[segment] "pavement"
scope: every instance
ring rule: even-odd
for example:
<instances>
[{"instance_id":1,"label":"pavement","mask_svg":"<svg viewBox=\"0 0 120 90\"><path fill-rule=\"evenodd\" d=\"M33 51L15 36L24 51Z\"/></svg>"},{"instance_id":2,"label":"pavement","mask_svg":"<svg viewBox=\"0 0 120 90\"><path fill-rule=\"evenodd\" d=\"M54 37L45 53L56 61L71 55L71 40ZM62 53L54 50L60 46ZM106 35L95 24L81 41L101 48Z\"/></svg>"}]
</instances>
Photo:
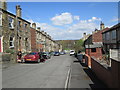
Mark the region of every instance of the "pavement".
<instances>
[{"instance_id":1,"label":"pavement","mask_svg":"<svg viewBox=\"0 0 120 90\"><path fill-rule=\"evenodd\" d=\"M69 80L68 89L80 88L80 89L84 88L82 89L92 90L96 88L102 88L102 89L107 87L95 76L95 75L90 68L87 67L83 64L85 63L80 63L77 59L73 57L72 61L73 60L72 64L71 62L71 67Z\"/></svg>"}]
</instances>

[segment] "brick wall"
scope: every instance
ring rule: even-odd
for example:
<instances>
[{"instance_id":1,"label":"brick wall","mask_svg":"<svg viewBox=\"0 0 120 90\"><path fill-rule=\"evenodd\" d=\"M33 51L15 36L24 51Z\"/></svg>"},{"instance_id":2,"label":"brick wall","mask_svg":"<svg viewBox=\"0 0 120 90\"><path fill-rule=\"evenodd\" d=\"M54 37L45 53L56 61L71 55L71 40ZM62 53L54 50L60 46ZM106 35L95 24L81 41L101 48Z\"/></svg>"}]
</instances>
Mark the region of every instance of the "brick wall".
<instances>
[{"instance_id":1,"label":"brick wall","mask_svg":"<svg viewBox=\"0 0 120 90\"><path fill-rule=\"evenodd\" d=\"M116 87L114 88L118 87L119 89L120 90L120 61L117 61L112 59L111 62L111 68L112 78L113 82L112 80L112 86Z\"/></svg>"},{"instance_id":2,"label":"brick wall","mask_svg":"<svg viewBox=\"0 0 120 90\"><path fill-rule=\"evenodd\" d=\"M102 32L106 31L110 28L106 28L97 32L92 35L92 42L102 42Z\"/></svg>"},{"instance_id":3,"label":"brick wall","mask_svg":"<svg viewBox=\"0 0 120 90\"><path fill-rule=\"evenodd\" d=\"M100 80L104 83L110 88L116 88L120 89L120 61L112 60L111 61L111 67L107 68L109 67L105 66L105 64L102 64L93 58L91 58L91 68L92 70Z\"/></svg>"},{"instance_id":4,"label":"brick wall","mask_svg":"<svg viewBox=\"0 0 120 90\"><path fill-rule=\"evenodd\" d=\"M86 54L87 54L96 58L101 59L102 59L102 48L96 48L96 52L91 52L91 49L86 49Z\"/></svg>"},{"instance_id":5,"label":"brick wall","mask_svg":"<svg viewBox=\"0 0 120 90\"><path fill-rule=\"evenodd\" d=\"M101 35L102 31L100 31L98 32L94 34L93 33L92 40L94 42L102 42L102 33Z\"/></svg>"}]
</instances>

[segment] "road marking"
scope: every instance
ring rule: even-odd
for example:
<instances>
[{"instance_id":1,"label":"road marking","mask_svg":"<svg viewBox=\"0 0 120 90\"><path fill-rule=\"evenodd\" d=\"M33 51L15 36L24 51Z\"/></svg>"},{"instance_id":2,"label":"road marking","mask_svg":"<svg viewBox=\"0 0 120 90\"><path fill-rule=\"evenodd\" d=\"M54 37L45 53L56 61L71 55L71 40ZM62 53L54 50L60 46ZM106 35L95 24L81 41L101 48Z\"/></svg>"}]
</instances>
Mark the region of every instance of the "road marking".
<instances>
[{"instance_id":1,"label":"road marking","mask_svg":"<svg viewBox=\"0 0 120 90\"><path fill-rule=\"evenodd\" d=\"M67 74L67 78L65 84L65 90L68 90L69 83L70 79L71 67L70 65L70 67Z\"/></svg>"}]
</instances>

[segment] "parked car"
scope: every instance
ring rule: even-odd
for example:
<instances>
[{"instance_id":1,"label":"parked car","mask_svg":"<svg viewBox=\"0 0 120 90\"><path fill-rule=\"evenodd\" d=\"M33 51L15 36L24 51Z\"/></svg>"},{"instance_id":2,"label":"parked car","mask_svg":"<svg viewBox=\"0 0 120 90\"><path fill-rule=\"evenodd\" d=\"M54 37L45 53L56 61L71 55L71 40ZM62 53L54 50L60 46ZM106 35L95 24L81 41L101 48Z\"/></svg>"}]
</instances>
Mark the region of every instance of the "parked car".
<instances>
[{"instance_id":1,"label":"parked car","mask_svg":"<svg viewBox=\"0 0 120 90\"><path fill-rule=\"evenodd\" d=\"M75 52L74 56L77 58L77 52Z\"/></svg>"},{"instance_id":2,"label":"parked car","mask_svg":"<svg viewBox=\"0 0 120 90\"><path fill-rule=\"evenodd\" d=\"M55 52L54 55L55 56L59 56L61 54L59 52Z\"/></svg>"},{"instance_id":3,"label":"parked car","mask_svg":"<svg viewBox=\"0 0 120 90\"><path fill-rule=\"evenodd\" d=\"M74 50L70 50L70 56L75 54L75 51Z\"/></svg>"},{"instance_id":4,"label":"parked car","mask_svg":"<svg viewBox=\"0 0 120 90\"><path fill-rule=\"evenodd\" d=\"M46 58L46 54L43 52L39 52L39 54L41 62L45 62Z\"/></svg>"},{"instance_id":5,"label":"parked car","mask_svg":"<svg viewBox=\"0 0 120 90\"><path fill-rule=\"evenodd\" d=\"M48 52L43 52L46 54L46 58L49 59L51 58L51 54Z\"/></svg>"},{"instance_id":6,"label":"parked car","mask_svg":"<svg viewBox=\"0 0 120 90\"><path fill-rule=\"evenodd\" d=\"M24 56L24 62L28 62L26 61L33 62L38 62L39 64L40 60L40 56L38 52L32 52Z\"/></svg>"},{"instance_id":7,"label":"parked car","mask_svg":"<svg viewBox=\"0 0 120 90\"><path fill-rule=\"evenodd\" d=\"M55 52L53 51L54 52L50 52L51 56L54 56Z\"/></svg>"},{"instance_id":8,"label":"parked car","mask_svg":"<svg viewBox=\"0 0 120 90\"><path fill-rule=\"evenodd\" d=\"M64 55L66 53L64 52L60 52L60 55Z\"/></svg>"}]
</instances>

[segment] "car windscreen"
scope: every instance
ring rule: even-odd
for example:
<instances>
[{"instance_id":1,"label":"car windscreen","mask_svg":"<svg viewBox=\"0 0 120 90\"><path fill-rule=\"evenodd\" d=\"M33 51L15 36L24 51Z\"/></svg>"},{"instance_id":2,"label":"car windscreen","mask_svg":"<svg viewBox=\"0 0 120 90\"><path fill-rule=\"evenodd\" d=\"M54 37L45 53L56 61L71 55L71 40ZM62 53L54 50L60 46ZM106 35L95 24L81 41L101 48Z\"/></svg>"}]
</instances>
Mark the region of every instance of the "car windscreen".
<instances>
[{"instance_id":1,"label":"car windscreen","mask_svg":"<svg viewBox=\"0 0 120 90\"><path fill-rule=\"evenodd\" d=\"M55 54L58 53L60 52L55 52Z\"/></svg>"}]
</instances>

